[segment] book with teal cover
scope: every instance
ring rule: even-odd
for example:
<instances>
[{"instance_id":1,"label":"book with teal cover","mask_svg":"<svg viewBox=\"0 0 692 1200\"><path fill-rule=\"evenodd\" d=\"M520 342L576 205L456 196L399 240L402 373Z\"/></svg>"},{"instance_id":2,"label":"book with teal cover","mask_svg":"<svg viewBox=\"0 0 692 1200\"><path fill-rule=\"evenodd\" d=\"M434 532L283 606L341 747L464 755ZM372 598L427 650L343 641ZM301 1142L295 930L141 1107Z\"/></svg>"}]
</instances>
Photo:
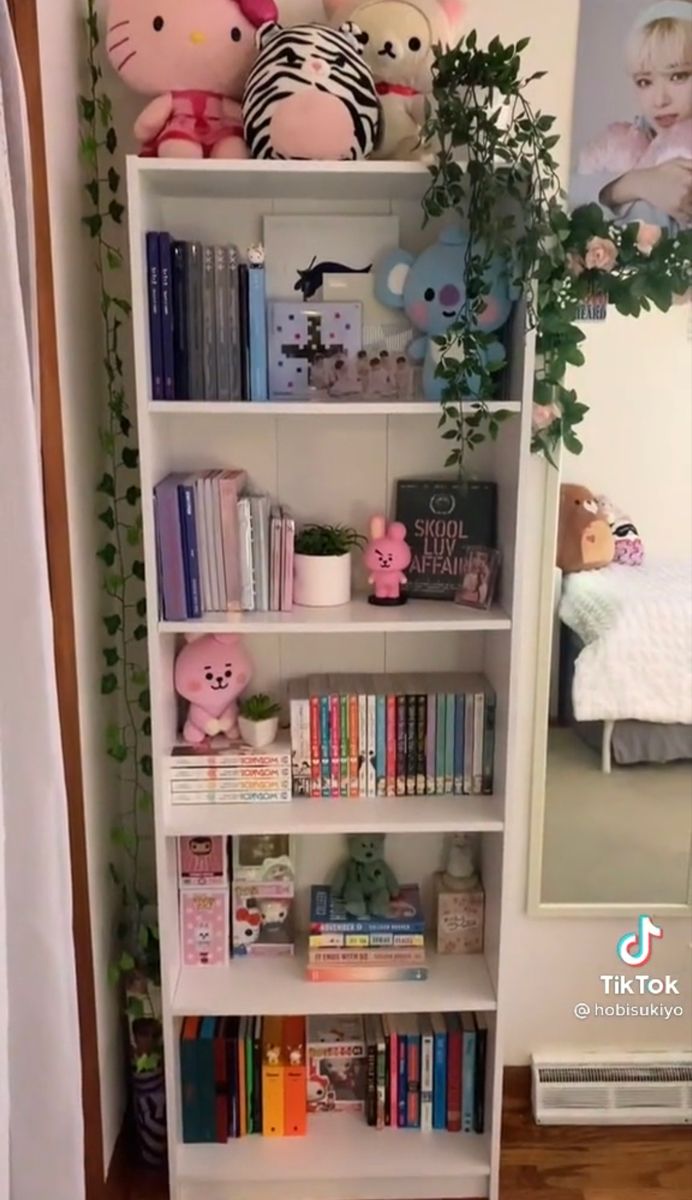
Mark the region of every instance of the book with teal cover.
<instances>
[{"instance_id":1,"label":"book with teal cover","mask_svg":"<svg viewBox=\"0 0 692 1200\"><path fill-rule=\"evenodd\" d=\"M209 1016L202 1019L197 1045L198 1062L199 1132L199 1141L205 1143L217 1141L216 1119L214 1043L216 1032L217 1018Z\"/></svg>"},{"instance_id":2,"label":"book with teal cover","mask_svg":"<svg viewBox=\"0 0 692 1200\"><path fill-rule=\"evenodd\" d=\"M462 1039L462 1132L467 1133L473 1132L474 1125L476 1098L476 1083L475 1079L476 1063L476 1029L472 1014L465 1013L461 1015Z\"/></svg>"},{"instance_id":3,"label":"book with teal cover","mask_svg":"<svg viewBox=\"0 0 692 1200\"><path fill-rule=\"evenodd\" d=\"M448 693L446 697L446 703L445 718L446 722L445 735L445 767L444 771L445 783L444 791L447 795L453 793L454 787L454 767L456 726L455 693Z\"/></svg>"},{"instance_id":4,"label":"book with teal cover","mask_svg":"<svg viewBox=\"0 0 692 1200\"><path fill-rule=\"evenodd\" d=\"M425 926L419 887L415 884L401 885L399 896L390 902L390 916L360 919L350 916L346 911L344 901L333 895L330 885L313 885L311 889L310 922L310 934L327 933L372 934L424 934Z\"/></svg>"}]
</instances>

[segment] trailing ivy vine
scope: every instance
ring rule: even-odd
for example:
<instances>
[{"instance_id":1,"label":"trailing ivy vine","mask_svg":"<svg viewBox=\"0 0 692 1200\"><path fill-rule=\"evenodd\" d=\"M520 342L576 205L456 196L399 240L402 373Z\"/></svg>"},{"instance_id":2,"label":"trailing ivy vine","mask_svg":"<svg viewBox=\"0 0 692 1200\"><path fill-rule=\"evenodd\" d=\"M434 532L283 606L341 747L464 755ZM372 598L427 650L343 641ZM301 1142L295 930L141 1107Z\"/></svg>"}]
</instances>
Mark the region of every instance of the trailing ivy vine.
<instances>
[{"instance_id":1,"label":"trailing ivy vine","mask_svg":"<svg viewBox=\"0 0 692 1200\"><path fill-rule=\"evenodd\" d=\"M526 90L546 72L521 75L521 56L530 39L505 46L497 36L482 50L473 30L454 48L437 52L433 70L433 101L424 136L438 146L423 209L428 219L454 210L467 227L465 301L447 335L436 340L442 351L437 373L445 380L440 421L443 438L453 444L445 465L465 469L467 455L489 437L495 438L507 414L489 408L501 364L493 363L488 352L493 338L478 327L491 263L496 256L504 261L511 287L524 298L528 329L537 328L537 374L535 391L533 448L550 458L561 443L575 454L583 449L577 431L588 409L564 383L567 366L582 366L585 360L580 345L586 336L576 323L585 300L599 292L621 312L635 316L654 305L664 311L690 284L690 233L673 236L637 222L623 229L606 220L597 204L568 215L553 152L559 140L553 129L556 118L533 108Z\"/></svg>"},{"instance_id":2,"label":"trailing ivy vine","mask_svg":"<svg viewBox=\"0 0 692 1200\"><path fill-rule=\"evenodd\" d=\"M86 42L87 90L79 99L81 160L87 177L84 186L89 211L81 218L93 245L93 261L98 283L103 352L104 393L99 435L104 469L96 488L100 502L98 516L104 536L97 554L103 568L102 586L104 599L101 694L112 698L115 717L105 730L105 749L116 770L124 807L110 834L115 852L109 871L119 894L118 955L110 970L112 982L125 986L129 1016L151 1016L143 998L131 995L132 972L158 980L158 928L150 916L153 900L145 893L143 847L151 832L152 789L150 694L141 648L147 636L138 451L128 401L123 349L131 312L129 300L123 295L124 261L120 245L125 207L121 199L122 182L116 159L118 144L111 100L104 86L99 50L100 40L96 0L86 0ZM155 1064L145 1055L137 1067L150 1070Z\"/></svg>"}]
</instances>

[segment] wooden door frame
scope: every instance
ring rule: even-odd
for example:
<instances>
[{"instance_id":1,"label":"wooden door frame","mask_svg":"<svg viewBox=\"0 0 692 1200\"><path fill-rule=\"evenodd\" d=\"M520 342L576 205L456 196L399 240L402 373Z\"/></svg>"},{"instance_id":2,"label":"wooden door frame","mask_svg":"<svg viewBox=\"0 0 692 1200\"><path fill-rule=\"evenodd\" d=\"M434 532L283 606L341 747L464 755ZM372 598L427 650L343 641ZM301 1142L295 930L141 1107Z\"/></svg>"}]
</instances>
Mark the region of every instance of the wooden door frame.
<instances>
[{"instance_id":1,"label":"wooden door frame","mask_svg":"<svg viewBox=\"0 0 692 1200\"><path fill-rule=\"evenodd\" d=\"M51 250L50 223L36 0L8 0L25 90L30 129L37 278L42 464L47 553L54 637L54 650L68 814L73 908L73 936L78 992L84 1134L84 1168L87 1200L101 1200L105 1194L102 1125L95 994L89 899L74 616L68 515Z\"/></svg>"}]
</instances>

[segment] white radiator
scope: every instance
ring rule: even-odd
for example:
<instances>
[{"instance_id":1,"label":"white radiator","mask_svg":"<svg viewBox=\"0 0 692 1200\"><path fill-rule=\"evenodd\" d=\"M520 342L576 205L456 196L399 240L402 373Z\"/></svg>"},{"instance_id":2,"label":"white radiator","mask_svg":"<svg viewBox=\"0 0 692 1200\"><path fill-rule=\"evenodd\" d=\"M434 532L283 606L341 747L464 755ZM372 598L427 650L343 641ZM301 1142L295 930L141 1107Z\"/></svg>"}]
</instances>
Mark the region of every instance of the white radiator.
<instances>
[{"instance_id":1,"label":"white radiator","mask_svg":"<svg viewBox=\"0 0 692 1200\"><path fill-rule=\"evenodd\" d=\"M589 1053L579 1061L577 1056L532 1056L532 1099L534 1120L539 1124L562 1125L635 1125L692 1123L692 1052L683 1051L672 1053L621 1053L616 1056Z\"/></svg>"}]
</instances>

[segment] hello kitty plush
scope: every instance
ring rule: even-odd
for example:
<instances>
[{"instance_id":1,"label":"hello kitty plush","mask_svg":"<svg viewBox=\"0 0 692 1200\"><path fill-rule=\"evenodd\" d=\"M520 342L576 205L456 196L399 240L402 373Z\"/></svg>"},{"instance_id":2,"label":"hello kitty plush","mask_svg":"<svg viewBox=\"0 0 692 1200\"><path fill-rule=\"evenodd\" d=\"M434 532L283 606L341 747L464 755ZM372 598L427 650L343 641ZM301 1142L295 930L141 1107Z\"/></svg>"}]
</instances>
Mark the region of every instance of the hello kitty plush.
<instances>
[{"instance_id":1,"label":"hello kitty plush","mask_svg":"<svg viewBox=\"0 0 692 1200\"><path fill-rule=\"evenodd\" d=\"M142 111L133 128L143 156L238 159L247 157L240 103L247 78L256 58L255 33L261 23L278 18L275 0L203 0L202 4L188 0L109 0L107 7L107 50L111 63L124 82L135 91L157 97Z\"/></svg>"},{"instance_id":2,"label":"hello kitty plush","mask_svg":"<svg viewBox=\"0 0 692 1200\"><path fill-rule=\"evenodd\" d=\"M252 674L252 665L242 640L237 635L206 635L189 640L177 657L174 674L174 685L177 692L190 703L182 737L189 744L195 745L220 734L233 738L238 737L236 699L248 684Z\"/></svg>"},{"instance_id":3,"label":"hello kitty plush","mask_svg":"<svg viewBox=\"0 0 692 1200\"><path fill-rule=\"evenodd\" d=\"M384 137L373 158L407 160L422 157L421 130L426 117L426 105L432 94L432 70L434 45L453 46L460 38L466 0L324 0L326 15L332 24L338 25L347 20L353 21L359 28L366 61L372 69L383 108Z\"/></svg>"},{"instance_id":4,"label":"hello kitty plush","mask_svg":"<svg viewBox=\"0 0 692 1200\"><path fill-rule=\"evenodd\" d=\"M401 587L406 584L407 578L403 571L411 564L412 552L406 541L406 527L400 522L391 522L388 527L384 516L374 516L370 523L370 539L364 551L364 562L370 573L368 582L374 585L374 592L369 599L370 604L382 606L396 606L406 604L406 596L401 594Z\"/></svg>"}]
</instances>

